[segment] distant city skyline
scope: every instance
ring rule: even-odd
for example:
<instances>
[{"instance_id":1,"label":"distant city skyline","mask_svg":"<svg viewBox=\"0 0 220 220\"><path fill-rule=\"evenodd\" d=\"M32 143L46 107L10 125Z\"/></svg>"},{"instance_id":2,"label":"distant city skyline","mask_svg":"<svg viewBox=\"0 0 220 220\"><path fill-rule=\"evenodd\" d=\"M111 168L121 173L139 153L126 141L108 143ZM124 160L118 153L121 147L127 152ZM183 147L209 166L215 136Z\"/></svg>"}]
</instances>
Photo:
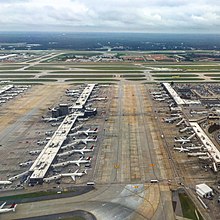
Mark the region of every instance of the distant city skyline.
<instances>
[{"instance_id":1,"label":"distant city skyline","mask_svg":"<svg viewBox=\"0 0 220 220\"><path fill-rule=\"evenodd\" d=\"M198 0L194 1L188 0L135 0L137 1L128 0L70 0L0 0L0 31L44 31L67 32L133 32L158 33L220 33L220 0Z\"/></svg>"}]
</instances>

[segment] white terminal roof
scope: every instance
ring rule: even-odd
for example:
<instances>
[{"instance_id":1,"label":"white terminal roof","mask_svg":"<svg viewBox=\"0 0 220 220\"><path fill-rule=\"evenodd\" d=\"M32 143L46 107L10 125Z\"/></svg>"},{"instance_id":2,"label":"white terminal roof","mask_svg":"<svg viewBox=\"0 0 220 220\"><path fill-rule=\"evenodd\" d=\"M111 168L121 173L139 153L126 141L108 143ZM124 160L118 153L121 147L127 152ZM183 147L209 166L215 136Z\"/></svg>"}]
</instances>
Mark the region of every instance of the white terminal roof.
<instances>
[{"instance_id":1,"label":"white terminal roof","mask_svg":"<svg viewBox=\"0 0 220 220\"><path fill-rule=\"evenodd\" d=\"M177 105L181 105L185 104L184 100L179 96L175 90L171 87L170 83L163 83L164 87L166 88L169 93L173 98Z\"/></svg>"},{"instance_id":2,"label":"white terminal roof","mask_svg":"<svg viewBox=\"0 0 220 220\"><path fill-rule=\"evenodd\" d=\"M37 179L43 179L46 174L53 161L61 147L64 141L65 141L68 134L75 122L78 116L76 116L72 114L65 117L65 118L54 134L50 140L46 145L42 151L29 170L31 172L33 172L30 178Z\"/></svg>"},{"instance_id":3,"label":"white terminal roof","mask_svg":"<svg viewBox=\"0 0 220 220\"><path fill-rule=\"evenodd\" d=\"M212 192L213 191L209 186L204 183L196 185L196 188L198 191L199 189L202 194L206 194Z\"/></svg>"},{"instance_id":4,"label":"white terminal roof","mask_svg":"<svg viewBox=\"0 0 220 220\"><path fill-rule=\"evenodd\" d=\"M6 85L1 88L0 89L0 95L4 93L4 92L9 90L15 86L12 85Z\"/></svg>"},{"instance_id":5,"label":"white terminal roof","mask_svg":"<svg viewBox=\"0 0 220 220\"><path fill-rule=\"evenodd\" d=\"M189 122L191 126L197 135L200 139L204 146L208 151L208 152L211 156L214 162L218 165L220 165L220 153L216 146L213 143L210 139L205 133L198 123L196 122Z\"/></svg>"},{"instance_id":6,"label":"white terminal roof","mask_svg":"<svg viewBox=\"0 0 220 220\"><path fill-rule=\"evenodd\" d=\"M83 108L85 104L90 96L95 86L95 84L88 84L81 94L80 96L75 103L71 108L75 109L79 109Z\"/></svg>"},{"instance_id":7,"label":"white terminal roof","mask_svg":"<svg viewBox=\"0 0 220 220\"><path fill-rule=\"evenodd\" d=\"M200 104L202 103L198 100L190 100L182 99L175 90L171 87L170 83L163 83L164 87L166 88L168 92L172 97L176 103L178 105L193 104Z\"/></svg>"}]
</instances>

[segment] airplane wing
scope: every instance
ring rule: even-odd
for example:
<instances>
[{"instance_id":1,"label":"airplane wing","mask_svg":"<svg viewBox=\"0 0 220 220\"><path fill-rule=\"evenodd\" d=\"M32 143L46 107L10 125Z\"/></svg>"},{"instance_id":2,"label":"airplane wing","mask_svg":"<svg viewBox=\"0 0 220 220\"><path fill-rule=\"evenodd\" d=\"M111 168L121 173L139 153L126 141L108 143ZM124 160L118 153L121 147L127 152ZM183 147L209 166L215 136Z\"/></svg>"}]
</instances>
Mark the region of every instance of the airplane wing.
<instances>
[{"instance_id":1,"label":"airplane wing","mask_svg":"<svg viewBox=\"0 0 220 220\"><path fill-rule=\"evenodd\" d=\"M87 141L86 140L82 140L83 143L86 144L87 144Z\"/></svg>"},{"instance_id":2,"label":"airplane wing","mask_svg":"<svg viewBox=\"0 0 220 220\"><path fill-rule=\"evenodd\" d=\"M80 170L78 169L73 173L75 174Z\"/></svg>"},{"instance_id":3,"label":"airplane wing","mask_svg":"<svg viewBox=\"0 0 220 220\"><path fill-rule=\"evenodd\" d=\"M6 202L5 202L0 206L0 210L1 209L5 206Z\"/></svg>"},{"instance_id":4,"label":"airplane wing","mask_svg":"<svg viewBox=\"0 0 220 220\"><path fill-rule=\"evenodd\" d=\"M74 180L73 181L77 180L75 178L75 175L73 175L70 177Z\"/></svg>"},{"instance_id":5,"label":"airplane wing","mask_svg":"<svg viewBox=\"0 0 220 220\"><path fill-rule=\"evenodd\" d=\"M81 150L78 151L83 155L84 155L84 152Z\"/></svg>"},{"instance_id":6,"label":"airplane wing","mask_svg":"<svg viewBox=\"0 0 220 220\"><path fill-rule=\"evenodd\" d=\"M74 163L78 166L80 166L80 163L78 162Z\"/></svg>"}]
</instances>

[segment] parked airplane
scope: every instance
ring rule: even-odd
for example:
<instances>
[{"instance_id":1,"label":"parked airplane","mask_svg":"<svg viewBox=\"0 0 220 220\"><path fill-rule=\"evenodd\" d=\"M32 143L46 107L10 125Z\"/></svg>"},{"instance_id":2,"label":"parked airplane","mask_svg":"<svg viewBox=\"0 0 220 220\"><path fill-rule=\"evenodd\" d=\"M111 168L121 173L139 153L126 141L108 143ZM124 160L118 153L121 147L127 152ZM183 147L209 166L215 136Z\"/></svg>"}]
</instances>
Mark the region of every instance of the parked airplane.
<instances>
[{"instance_id":1,"label":"parked airplane","mask_svg":"<svg viewBox=\"0 0 220 220\"><path fill-rule=\"evenodd\" d=\"M190 153L186 154L190 157L190 156L193 157L206 156L207 156L207 153L203 152L198 152L194 153Z\"/></svg>"},{"instance_id":2,"label":"parked airplane","mask_svg":"<svg viewBox=\"0 0 220 220\"><path fill-rule=\"evenodd\" d=\"M46 140L42 141L37 141L37 145L42 145L47 144L48 141Z\"/></svg>"},{"instance_id":3,"label":"parked airplane","mask_svg":"<svg viewBox=\"0 0 220 220\"><path fill-rule=\"evenodd\" d=\"M0 185L9 185L13 183L10 181L0 181Z\"/></svg>"},{"instance_id":4,"label":"parked airplane","mask_svg":"<svg viewBox=\"0 0 220 220\"><path fill-rule=\"evenodd\" d=\"M174 141L177 142L181 142L179 143L184 144L190 142L191 142L191 140L187 138L185 139L186 138L181 138L177 139L175 136Z\"/></svg>"},{"instance_id":5,"label":"parked airplane","mask_svg":"<svg viewBox=\"0 0 220 220\"><path fill-rule=\"evenodd\" d=\"M193 134L186 138L179 138L179 139L175 137L174 140L175 142L179 142L183 144L188 143L186 142L191 142L191 140L196 134L197 133L193 133Z\"/></svg>"},{"instance_id":6,"label":"parked airplane","mask_svg":"<svg viewBox=\"0 0 220 220\"><path fill-rule=\"evenodd\" d=\"M82 156L79 160L72 161L68 161L55 164L52 165L53 168L62 167L63 167L67 166L71 164L77 164L75 165L80 166L80 164L90 163L91 158L89 157L85 159L84 160Z\"/></svg>"},{"instance_id":7,"label":"parked airplane","mask_svg":"<svg viewBox=\"0 0 220 220\"><path fill-rule=\"evenodd\" d=\"M153 100L160 101L165 101L165 98L156 98Z\"/></svg>"},{"instance_id":8,"label":"parked airplane","mask_svg":"<svg viewBox=\"0 0 220 220\"><path fill-rule=\"evenodd\" d=\"M81 149L75 149L67 152L61 153L56 156L60 157L69 156L75 153L82 153L80 154L84 155L84 153L91 152L94 150L94 146L90 147L92 148L87 148L85 147Z\"/></svg>"},{"instance_id":9,"label":"parked airplane","mask_svg":"<svg viewBox=\"0 0 220 220\"><path fill-rule=\"evenodd\" d=\"M33 164L35 162L33 161L26 161L28 162L20 163L19 166L21 167L25 167Z\"/></svg>"},{"instance_id":10,"label":"parked airplane","mask_svg":"<svg viewBox=\"0 0 220 220\"><path fill-rule=\"evenodd\" d=\"M79 139L78 141L74 141L73 143L65 145L60 148L63 150L69 148L75 148L73 147L81 143L81 142Z\"/></svg>"},{"instance_id":11,"label":"parked airplane","mask_svg":"<svg viewBox=\"0 0 220 220\"><path fill-rule=\"evenodd\" d=\"M42 151L40 150L32 150L34 151L30 151L29 154L33 156L34 155L36 155L40 153Z\"/></svg>"},{"instance_id":12,"label":"parked airplane","mask_svg":"<svg viewBox=\"0 0 220 220\"><path fill-rule=\"evenodd\" d=\"M69 177L70 176L73 180L74 182L76 179L76 177L80 177L86 174L87 174L87 170L84 170L84 171L80 173L79 171L78 173L79 169L78 169L73 173L69 173L61 174L62 177Z\"/></svg>"},{"instance_id":13,"label":"parked airplane","mask_svg":"<svg viewBox=\"0 0 220 220\"><path fill-rule=\"evenodd\" d=\"M190 110L190 114L201 114L199 115L206 114L204 115L208 114L208 111L196 111Z\"/></svg>"},{"instance_id":14,"label":"parked airplane","mask_svg":"<svg viewBox=\"0 0 220 220\"><path fill-rule=\"evenodd\" d=\"M15 212L15 211L17 204L13 203L9 208L3 208L6 204L6 202L4 202L0 207L0 213L6 213L11 211Z\"/></svg>"},{"instance_id":15,"label":"parked airplane","mask_svg":"<svg viewBox=\"0 0 220 220\"><path fill-rule=\"evenodd\" d=\"M79 142L83 143L87 145L88 142L96 142L97 140L97 136L93 136L93 138L79 139L75 139L75 137L72 138L76 141L81 141Z\"/></svg>"},{"instance_id":16,"label":"parked airplane","mask_svg":"<svg viewBox=\"0 0 220 220\"><path fill-rule=\"evenodd\" d=\"M181 129L180 128L179 132L182 133L188 130L191 130L193 128L189 127L185 127Z\"/></svg>"},{"instance_id":17,"label":"parked airplane","mask_svg":"<svg viewBox=\"0 0 220 220\"><path fill-rule=\"evenodd\" d=\"M51 117L49 118L45 118L43 115L42 117L43 121L48 122L56 122L64 118L66 116L62 116L55 118Z\"/></svg>"},{"instance_id":18,"label":"parked airplane","mask_svg":"<svg viewBox=\"0 0 220 220\"><path fill-rule=\"evenodd\" d=\"M78 97L79 95L79 93L75 93L77 92L73 93L66 93L67 96Z\"/></svg>"},{"instance_id":19,"label":"parked airplane","mask_svg":"<svg viewBox=\"0 0 220 220\"><path fill-rule=\"evenodd\" d=\"M52 123L51 125L52 127L59 126L61 124L59 123Z\"/></svg>"},{"instance_id":20,"label":"parked airplane","mask_svg":"<svg viewBox=\"0 0 220 220\"><path fill-rule=\"evenodd\" d=\"M83 124L82 124L80 125L79 125L71 129L71 132L73 132L77 130L78 130L83 127Z\"/></svg>"},{"instance_id":21,"label":"parked airplane","mask_svg":"<svg viewBox=\"0 0 220 220\"><path fill-rule=\"evenodd\" d=\"M53 131L46 131L45 134L47 136L49 136L53 134L55 132Z\"/></svg>"},{"instance_id":22,"label":"parked airplane","mask_svg":"<svg viewBox=\"0 0 220 220\"><path fill-rule=\"evenodd\" d=\"M185 119L183 117L176 125L177 127L181 125L183 123L185 123Z\"/></svg>"},{"instance_id":23,"label":"parked airplane","mask_svg":"<svg viewBox=\"0 0 220 220\"><path fill-rule=\"evenodd\" d=\"M178 150L180 152L190 152L190 150L182 147L182 145L180 148L176 147L172 148L175 150Z\"/></svg>"},{"instance_id":24,"label":"parked airplane","mask_svg":"<svg viewBox=\"0 0 220 220\"><path fill-rule=\"evenodd\" d=\"M98 128L93 129L95 130L89 129L88 129L84 131L77 131L76 133L72 134L73 136L76 135L84 135L88 136L90 134L94 134L98 132Z\"/></svg>"},{"instance_id":25,"label":"parked airplane","mask_svg":"<svg viewBox=\"0 0 220 220\"><path fill-rule=\"evenodd\" d=\"M86 121L90 118L77 118L78 121Z\"/></svg>"},{"instance_id":26,"label":"parked airplane","mask_svg":"<svg viewBox=\"0 0 220 220\"><path fill-rule=\"evenodd\" d=\"M203 150L203 147L201 146L195 146L193 147L186 147L186 149L189 149L191 151L195 150L199 150L199 151Z\"/></svg>"},{"instance_id":27,"label":"parked airplane","mask_svg":"<svg viewBox=\"0 0 220 220\"><path fill-rule=\"evenodd\" d=\"M66 89L66 91L64 92L69 93L79 93L81 91L77 90L74 90Z\"/></svg>"},{"instance_id":28,"label":"parked airplane","mask_svg":"<svg viewBox=\"0 0 220 220\"><path fill-rule=\"evenodd\" d=\"M29 171L25 171L25 172L19 174L15 176L9 178L8 180L10 181L14 181L18 179L24 177L22 176L28 175Z\"/></svg>"},{"instance_id":29,"label":"parked airplane","mask_svg":"<svg viewBox=\"0 0 220 220\"><path fill-rule=\"evenodd\" d=\"M165 118L164 121L168 123L171 123L179 119L183 119L182 118L181 116L176 116L178 117Z\"/></svg>"}]
</instances>

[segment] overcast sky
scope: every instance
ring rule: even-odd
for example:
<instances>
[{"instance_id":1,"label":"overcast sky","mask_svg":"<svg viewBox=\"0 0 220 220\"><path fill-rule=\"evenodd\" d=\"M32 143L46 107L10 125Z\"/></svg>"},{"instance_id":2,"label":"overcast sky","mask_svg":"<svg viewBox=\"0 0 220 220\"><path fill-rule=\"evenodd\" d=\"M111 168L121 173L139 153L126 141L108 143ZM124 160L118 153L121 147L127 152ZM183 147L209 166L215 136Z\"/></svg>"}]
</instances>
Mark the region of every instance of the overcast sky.
<instances>
[{"instance_id":1,"label":"overcast sky","mask_svg":"<svg viewBox=\"0 0 220 220\"><path fill-rule=\"evenodd\" d=\"M77 32L81 31L122 32L127 32L174 33L220 33L220 0L0 0L0 31L62 31Z\"/></svg>"}]
</instances>

